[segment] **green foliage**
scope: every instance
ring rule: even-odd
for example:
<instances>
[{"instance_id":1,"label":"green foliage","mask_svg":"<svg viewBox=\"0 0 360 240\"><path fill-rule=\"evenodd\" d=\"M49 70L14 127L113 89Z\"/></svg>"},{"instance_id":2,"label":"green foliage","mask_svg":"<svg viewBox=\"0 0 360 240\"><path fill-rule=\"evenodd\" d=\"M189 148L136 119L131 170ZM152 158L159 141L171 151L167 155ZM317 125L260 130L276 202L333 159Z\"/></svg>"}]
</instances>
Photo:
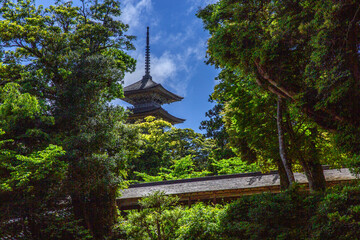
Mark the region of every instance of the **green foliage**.
<instances>
[{"instance_id":1,"label":"green foliage","mask_svg":"<svg viewBox=\"0 0 360 240\"><path fill-rule=\"evenodd\" d=\"M347 167L349 167L352 172L358 176L359 176L360 172L360 156L355 154L352 156L347 158L350 160L347 163Z\"/></svg>"},{"instance_id":2,"label":"green foliage","mask_svg":"<svg viewBox=\"0 0 360 240\"><path fill-rule=\"evenodd\" d=\"M32 96L28 93L21 94L20 90L20 85L12 82L7 84L0 89L0 100L1 104L0 106L1 126L15 124L18 120L18 118L34 118L34 116L40 112L40 108L38 100L35 96Z\"/></svg>"},{"instance_id":3,"label":"green foliage","mask_svg":"<svg viewBox=\"0 0 360 240\"><path fill-rule=\"evenodd\" d=\"M210 174L211 172L204 170L200 172L195 171L194 167L194 163L192 159L193 158L192 154L178 160L174 160L174 164L169 168L171 169L161 169L164 171L169 172L166 178L170 180L173 179L181 179L197 177L205 176Z\"/></svg>"},{"instance_id":4,"label":"green foliage","mask_svg":"<svg viewBox=\"0 0 360 240\"><path fill-rule=\"evenodd\" d=\"M42 214L53 211L65 198L70 196L72 206L67 208L72 218L89 231L95 239L103 239L110 236L116 213L115 196L126 175L125 168L126 162L136 150L138 139L137 131L123 123L125 118L124 110L116 107L109 106L109 101L123 96L121 82L125 73L135 70L135 61L125 52L134 48L131 42L135 37L124 35L129 26L119 21L120 3L115 0L104 0L100 1L82 0L81 7L73 6L72 2L57 1L50 7L37 6L30 0L23 1L0 1L0 48L4 50L0 60L1 93L0 98L0 128L6 132L0 140L14 139L3 143L4 153L12 153L12 160L9 156L0 171L1 180L6 179L6 187L14 190L10 193L15 209L25 202L21 210L10 212L14 218L34 218L34 222L22 221L24 229L28 228L34 239L43 239L41 232L43 222L35 220ZM11 185L17 185L27 188L33 187L32 182L38 182L43 191L24 196Z\"/></svg>"},{"instance_id":5,"label":"green foliage","mask_svg":"<svg viewBox=\"0 0 360 240\"><path fill-rule=\"evenodd\" d=\"M171 126L170 123L160 120L156 120L152 117L148 117L144 122L138 124L138 127L142 133L141 138L144 142L144 146L140 148L141 153L138 157L131 160L129 164L133 165L134 173L137 177L130 176L131 179L142 179L146 182L150 182L166 180L172 180L188 178L200 177L212 174L229 174L256 171L260 170L255 162L248 165L239 158L219 159L223 154L219 154L218 149L222 146L215 142L220 139L206 139L203 135L195 133L192 129L178 129Z\"/></svg>"},{"instance_id":6,"label":"green foliage","mask_svg":"<svg viewBox=\"0 0 360 240\"><path fill-rule=\"evenodd\" d=\"M38 239L47 239L55 233L45 233L45 228L53 226L56 216L48 212L56 212L53 206L54 202L59 200L59 188L61 189L67 174L68 164L60 159L65 153L62 147L50 144L44 150L24 151L27 146L20 143L18 135L12 135L15 139L6 139L5 132L0 129L0 197L1 201L0 208L2 214L0 218L0 227L7 230L1 233L3 237L13 237L17 239L29 239L31 235ZM33 96L27 93L23 94L19 92L19 85L14 83L7 83L3 89L0 101L0 125L5 128L11 131L14 126L22 121L34 120L39 115L40 107L38 100ZM35 225L35 222L43 227L38 233L33 232L31 228ZM65 234L69 240L70 228L62 228L58 233ZM73 229L82 229L74 221ZM64 218L62 222L68 222L68 218ZM53 236L52 239L64 239ZM66 214L65 210L60 214ZM80 235L76 233L72 235Z\"/></svg>"},{"instance_id":7,"label":"green foliage","mask_svg":"<svg viewBox=\"0 0 360 240\"><path fill-rule=\"evenodd\" d=\"M328 189L326 193L307 193L297 185L287 191L277 194L268 193L249 196L245 196L222 207L218 205L214 206L198 203L190 207L182 207L174 208L172 204L175 203L172 198L158 192L141 201L142 210L138 211L132 211L120 222L120 227L127 231L123 239L161 239L165 240L176 239L202 239L206 240L219 239L290 239L357 239L360 231L359 218L360 201L359 196L359 182L349 184L341 185ZM160 224L160 229L166 229L165 234L171 227L173 232L166 235L157 234L156 222Z\"/></svg>"},{"instance_id":8,"label":"green foliage","mask_svg":"<svg viewBox=\"0 0 360 240\"><path fill-rule=\"evenodd\" d=\"M41 224L42 228L37 232L35 237L33 236L34 232L26 228L19 232L19 227L21 227L21 223L16 219L9 223L0 222L0 228L2 230L0 234L1 239L15 239L22 240L35 239L33 238L40 239L63 240L75 239L73 240L82 240L93 239L91 235L88 230L81 225L79 220L74 220L72 215L68 212L63 210L54 210L45 214L34 215L26 220L30 222L29 224L33 223Z\"/></svg>"},{"instance_id":9,"label":"green foliage","mask_svg":"<svg viewBox=\"0 0 360 240\"><path fill-rule=\"evenodd\" d=\"M256 163L252 163L250 164L247 162L242 161L241 159L237 157L233 157L233 158L226 159L222 159L218 161L216 161L212 163L216 170L216 173L220 175L225 174L232 174L241 173L252 172L256 172L260 171L260 169Z\"/></svg>"},{"instance_id":10,"label":"green foliage","mask_svg":"<svg viewBox=\"0 0 360 240\"><path fill-rule=\"evenodd\" d=\"M225 159L236 156L229 146L229 137L227 132L225 128L222 113L223 109L224 111L224 106L223 102L218 99L214 99L211 95L208 102L216 102L215 106L207 112L206 111L205 115L208 119L201 122L200 129L206 130L205 137L213 139L215 142L215 146L212 152L211 157L215 160Z\"/></svg>"},{"instance_id":11,"label":"green foliage","mask_svg":"<svg viewBox=\"0 0 360 240\"><path fill-rule=\"evenodd\" d=\"M220 224L221 234L227 239L305 239L307 227L304 223L310 218L311 210L303 201L306 195L294 189L292 190L278 194L264 194L244 197L230 204L225 208L224 213L220 218Z\"/></svg>"},{"instance_id":12,"label":"green foliage","mask_svg":"<svg viewBox=\"0 0 360 240\"><path fill-rule=\"evenodd\" d=\"M177 235L178 235L176 239L181 240L216 240L221 239L221 235L219 233L219 217L222 213L223 209L221 206L208 206L202 203L198 203L190 208L185 209L182 217L179 222L180 226L177 231Z\"/></svg>"},{"instance_id":13,"label":"green foliage","mask_svg":"<svg viewBox=\"0 0 360 240\"><path fill-rule=\"evenodd\" d=\"M359 183L354 183L349 185L340 185L327 190L326 194L307 194L294 189L278 194L264 194L245 197L228 205L220 216L219 224L220 234L225 239L353 239L358 239L360 229L359 220Z\"/></svg>"},{"instance_id":14,"label":"green foliage","mask_svg":"<svg viewBox=\"0 0 360 240\"><path fill-rule=\"evenodd\" d=\"M179 129L174 127L169 123L165 121L156 119L153 117L147 117L144 122L137 123L134 127L139 129L141 136L142 144L138 155L129 161L130 169L139 176L141 175L149 179L150 176L163 175L164 178L177 179L182 177L199 176L209 174L209 170L211 166L209 158L214 145L212 140L207 139L201 134L195 132L191 129ZM130 173L129 179L139 179L135 175ZM156 177L157 181L162 178Z\"/></svg>"},{"instance_id":15,"label":"green foliage","mask_svg":"<svg viewBox=\"0 0 360 240\"><path fill-rule=\"evenodd\" d=\"M346 186L337 186L327 192L327 193L320 203L316 215L312 218L313 226L312 239L357 239L360 233L360 187L358 183Z\"/></svg>"},{"instance_id":16,"label":"green foliage","mask_svg":"<svg viewBox=\"0 0 360 240\"><path fill-rule=\"evenodd\" d=\"M347 152L359 153L359 94L360 75L359 70L359 54L358 50L359 38L356 37L360 27L359 6L358 2L353 0L346 2L334 2L330 0L314 2L310 1L265 1L221 0L204 8L198 12L198 16L203 20L205 28L210 32L211 36L208 42L208 63L253 77L252 83L256 84L267 91L290 100L295 103L297 108L325 129L337 130L337 145Z\"/></svg>"},{"instance_id":17,"label":"green foliage","mask_svg":"<svg viewBox=\"0 0 360 240\"><path fill-rule=\"evenodd\" d=\"M41 231L45 238L55 240L64 240L68 239L81 240L93 239L89 231L81 225L79 220L75 220L72 215L67 216L68 213L64 212L60 212L55 214L49 214L48 217L43 225L45 227Z\"/></svg>"},{"instance_id":18,"label":"green foliage","mask_svg":"<svg viewBox=\"0 0 360 240\"><path fill-rule=\"evenodd\" d=\"M138 155L129 161L129 166L130 170L129 179L135 179L135 177L132 173L132 171L140 172L145 173L152 175L156 175L160 167L165 167L169 165L169 161L171 157L171 154L168 149L169 142L165 140L166 136L166 132L171 128L171 124L165 121L161 120L156 120L152 117L148 117L144 122L138 124L137 126L141 135L140 134L140 139L142 140Z\"/></svg>"},{"instance_id":19,"label":"green foliage","mask_svg":"<svg viewBox=\"0 0 360 240\"><path fill-rule=\"evenodd\" d=\"M143 198L139 203L142 209L139 211L134 211L130 212L125 222L122 223L126 231L127 237L126 239L147 240L166 240L175 239L176 230L179 226L179 220L183 213L181 207L174 207L178 200L176 197L167 196L162 192L154 192L154 193Z\"/></svg>"},{"instance_id":20,"label":"green foliage","mask_svg":"<svg viewBox=\"0 0 360 240\"><path fill-rule=\"evenodd\" d=\"M233 152L243 160L251 164L255 163L264 171L279 169L281 171L281 163L279 151L279 142L277 129L276 102L276 98L274 94L270 94L262 89L256 84L255 77L250 74L246 74L226 68L222 70L217 79L220 82L216 85L212 98L224 105L221 113L224 124L224 129L227 133L228 139L227 147L230 147ZM320 164L329 164L338 165L346 157L339 157L339 154L334 154L337 150L334 146L334 141L330 134L321 129L297 108L296 104L289 102L284 110L284 128L286 143L286 150L289 160L293 167L294 171L304 171L310 179L309 182L317 181L317 184L311 184L311 190L318 190L323 189L324 183Z\"/></svg>"},{"instance_id":21,"label":"green foliage","mask_svg":"<svg viewBox=\"0 0 360 240\"><path fill-rule=\"evenodd\" d=\"M174 207L178 200L176 197L168 196L161 192L155 192L152 194L147 196L140 201L141 211L131 211L120 223L119 228L125 231L124 239L134 239L143 240L147 239L156 240L167 240L176 239L180 240L185 239L189 240L194 239L205 240L218 239L218 219L223 208L219 206L207 206L201 203L199 203L189 208L179 207Z\"/></svg>"},{"instance_id":22,"label":"green foliage","mask_svg":"<svg viewBox=\"0 0 360 240\"><path fill-rule=\"evenodd\" d=\"M16 146L17 142L12 139L5 139L6 135L4 131L0 129L0 136L4 139L0 141L0 170L7 173L0 176L1 187L0 191L13 191L16 189L23 189L30 192L34 187L34 182L39 183L46 179L50 182L55 182L60 181L65 178L65 173L67 168L67 164L58 158L66 154L61 147L51 144L43 150L35 151L25 155L19 154ZM22 94L19 90L20 86L15 83L7 83L4 87L0 89L1 93L0 98L0 125L5 128L10 129L12 125L16 125L19 121L24 120L33 119L40 113L40 106L37 98L27 93ZM19 136L13 135L16 139Z\"/></svg>"},{"instance_id":23,"label":"green foliage","mask_svg":"<svg viewBox=\"0 0 360 240\"><path fill-rule=\"evenodd\" d=\"M48 142L42 143L40 141L49 136L38 127L41 125L48 126L53 124L53 118L44 114L44 109L38 98L28 93L22 93L23 88L18 84L14 82L10 82L0 87L0 126L5 132L1 138L4 139L13 139L18 144L5 144L7 148L22 154L28 154L32 152L46 148L49 144Z\"/></svg>"},{"instance_id":24,"label":"green foliage","mask_svg":"<svg viewBox=\"0 0 360 240\"><path fill-rule=\"evenodd\" d=\"M211 172L205 170L201 171L195 171L194 166L194 162L192 158L192 155L189 155L185 157L177 160L173 160L173 164L171 165L169 169L165 168L160 168L160 172L155 176L152 176L145 173L135 172L136 175L142 178L145 182L149 182L169 180L174 180L192 178L201 177L206 176L211 174Z\"/></svg>"},{"instance_id":25,"label":"green foliage","mask_svg":"<svg viewBox=\"0 0 360 240\"><path fill-rule=\"evenodd\" d=\"M73 176L72 185L73 189L81 190L85 193L88 194L95 189L99 188L108 190L119 187L123 182L127 175L125 170L126 161L132 156L132 152L137 148L138 134L135 128L134 128L123 123L124 115L124 109L110 106L105 108L98 114L90 118L80 126L80 133L72 138L68 139L68 144L72 144L72 148L76 149L72 154L80 154L83 156L72 164L75 172ZM87 176L85 181L84 176Z\"/></svg>"},{"instance_id":26,"label":"green foliage","mask_svg":"<svg viewBox=\"0 0 360 240\"><path fill-rule=\"evenodd\" d=\"M66 177L67 164L60 160L59 157L65 154L61 147L50 145L45 150L39 151L31 154L27 156L17 155L13 158L9 160L6 160L7 154L0 156L1 163L0 167L6 168L10 176L5 178L0 178L0 191L12 191L15 189L23 189L26 191L31 192L34 187L34 183L39 188L46 187L41 185L46 181L59 182Z\"/></svg>"},{"instance_id":27,"label":"green foliage","mask_svg":"<svg viewBox=\"0 0 360 240\"><path fill-rule=\"evenodd\" d=\"M264 92L253 82L253 78L227 69L225 69L218 76L219 83L215 87L213 98L224 104L224 108L222 112L225 129L229 137L229 144L234 153L243 160L251 164L257 162L264 170L268 170L272 168L279 157L276 121L276 102L273 96Z\"/></svg>"}]
</instances>

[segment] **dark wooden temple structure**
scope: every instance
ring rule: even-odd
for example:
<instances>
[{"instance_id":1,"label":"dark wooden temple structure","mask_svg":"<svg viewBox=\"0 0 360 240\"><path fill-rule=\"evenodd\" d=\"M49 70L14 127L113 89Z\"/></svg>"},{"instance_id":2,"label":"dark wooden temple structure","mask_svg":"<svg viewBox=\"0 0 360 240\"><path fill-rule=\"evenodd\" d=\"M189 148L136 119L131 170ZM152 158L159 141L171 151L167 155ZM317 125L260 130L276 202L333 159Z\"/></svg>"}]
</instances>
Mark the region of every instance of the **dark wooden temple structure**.
<instances>
[{"instance_id":1,"label":"dark wooden temple structure","mask_svg":"<svg viewBox=\"0 0 360 240\"><path fill-rule=\"evenodd\" d=\"M133 105L133 107L128 109L132 111L132 113L129 117L129 122L134 122L138 120L141 120L148 116L153 116L157 118L160 118L173 124L183 123L185 120L174 116L170 114L165 110L162 107L163 104L167 104L178 101L182 101L183 97L177 95L165 89L162 85L157 83L152 80L152 76L150 74L150 57L149 34L149 27L147 27L146 53L145 60L145 74L141 80L134 83L124 88L124 93L125 97L123 100Z\"/></svg>"}]
</instances>

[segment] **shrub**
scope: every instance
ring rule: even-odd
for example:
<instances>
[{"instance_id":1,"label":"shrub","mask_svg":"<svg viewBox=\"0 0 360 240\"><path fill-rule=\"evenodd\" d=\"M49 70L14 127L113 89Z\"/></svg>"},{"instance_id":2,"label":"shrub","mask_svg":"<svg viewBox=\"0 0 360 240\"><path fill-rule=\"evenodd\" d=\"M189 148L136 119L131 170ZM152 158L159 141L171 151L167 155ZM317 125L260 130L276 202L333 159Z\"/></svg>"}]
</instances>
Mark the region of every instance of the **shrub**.
<instances>
[{"instance_id":1,"label":"shrub","mask_svg":"<svg viewBox=\"0 0 360 240\"><path fill-rule=\"evenodd\" d=\"M311 216L310 207L314 204L308 204L304 201L307 197L305 193L299 191L296 188L279 194L272 194L268 193L250 196L246 196L228 205L223 213L220 217L220 231L222 236L226 239L303 239L307 232L307 227L306 223ZM316 201L315 197L311 202Z\"/></svg>"},{"instance_id":2,"label":"shrub","mask_svg":"<svg viewBox=\"0 0 360 240\"><path fill-rule=\"evenodd\" d=\"M128 240L132 239L137 240L166 240L175 239L175 233L179 226L178 221L182 215L182 211L181 207L174 207L178 200L177 197L167 196L162 192L156 192L140 200L141 211L132 211L127 215L127 220L123 222L122 226L125 230Z\"/></svg>"},{"instance_id":3,"label":"shrub","mask_svg":"<svg viewBox=\"0 0 360 240\"><path fill-rule=\"evenodd\" d=\"M203 203L199 203L185 210L182 217L179 222L180 227L177 232L177 240L217 240L220 238L219 231L219 213L223 211L223 208L218 205L216 206L208 206Z\"/></svg>"},{"instance_id":4,"label":"shrub","mask_svg":"<svg viewBox=\"0 0 360 240\"><path fill-rule=\"evenodd\" d=\"M338 239L342 240L353 239L359 239L360 233L360 185L356 183L332 187L324 193L309 193L301 190L297 185L290 190L277 194L267 193L243 197L223 207L218 205L212 206L199 203L189 208L179 207L173 207L174 202L172 198L160 193L150 196L142 201L142 207L149 206L138 212L131 212L126 223L127 239L198 240L220 240L241 239L258 240L275 239L279 240L292 239ZM162 239L156 233L155 222L160 224L163 230Z\"/></svg>"},{"instance_id":5,"label":"shrub","mask_svg":"<svg viewBox=\"0 0 360 240\"><path fill-rule=\"evenodd\" d=\"M316 215L313 216L312 221L312 238L315 239L358 239L360 235L360 186L357 182L352 184L343 186L337 186L328 190L325 196L320 203Z\"/></svg>"}]
</instances>

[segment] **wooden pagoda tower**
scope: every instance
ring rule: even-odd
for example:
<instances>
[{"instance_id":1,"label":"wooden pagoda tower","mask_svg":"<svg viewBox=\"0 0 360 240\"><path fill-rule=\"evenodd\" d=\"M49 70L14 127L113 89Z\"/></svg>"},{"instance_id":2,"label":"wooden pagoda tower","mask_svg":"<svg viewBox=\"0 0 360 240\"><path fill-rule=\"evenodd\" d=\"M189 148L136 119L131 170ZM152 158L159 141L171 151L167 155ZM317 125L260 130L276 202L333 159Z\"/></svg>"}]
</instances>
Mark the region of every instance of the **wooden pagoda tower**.
<instances>
[{"instance_id":1,"label":"wooden pagoda tower","mask_svg":"<svg viewBox=\"0 0 360 240\"><path fill-rule=\"evenodd\" d=\"M184 98L177 95L165 89L162 85L157 83L152 80L152 76L150 74L150 57L149 34L149 27L147 27L146 51L145 62L145 74L141 80L134 83L124 88L124 93L125 97L123 100L133 105L133 107L129 108L133 113L129 116L129 122L134 122L138 120L141 120L148 116L153 116L157 118L160 118L173 124L183 123L185 119L178 118L170 114L165 110L160 105L172 103L173 102L180 101Z\"/></svg>"}]
</instances>

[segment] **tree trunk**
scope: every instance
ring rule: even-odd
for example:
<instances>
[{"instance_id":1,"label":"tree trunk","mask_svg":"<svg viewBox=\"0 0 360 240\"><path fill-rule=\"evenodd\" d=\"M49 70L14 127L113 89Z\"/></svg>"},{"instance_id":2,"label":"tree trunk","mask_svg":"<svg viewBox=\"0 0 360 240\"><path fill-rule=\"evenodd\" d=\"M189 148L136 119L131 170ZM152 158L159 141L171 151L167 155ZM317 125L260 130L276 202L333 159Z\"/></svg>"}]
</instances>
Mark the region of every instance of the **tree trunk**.
<instances>
[{"instance_id":1,"label":"tree trunk","mask_svg":"<svg viewBox=\"0 0 360 240\"><path fill-rule=\"evenodd\" d=\"M287 176L285 169L282 162L280 158L278 159L276 159L276 164L278 168L278 172L280 179L280 188L281 190L285 190L289 188L290 184L290 183Z\"/></svg>"},{"instance_id":2,"label":"tree trunk","mask_svg":"<svg viewBox=\"0 0 360 240\"><path fill-rule=\"evenodd\" d=\"M295 179L288 160L286 152L286 146L284 136L283 118L283 114L284 104L282 99L279 95L278 97L277 108L277 123L278 131L279 147L279 151L282 162L290 185L292 185L295 181Z\"/></svg>"},{"instance_id":3,"label":"tree trunk","mask_svg":"<svg viewBox=\"0 0 360 240\"><path fill-rule=\"evenodd\" d=\"M101 240L112 235L112 228L115 223L116 219L116 189L111 190L107 191L104 189L97 189L96 191L92 191L87 197L82 197L77 194L72 194L72 203L76 219L82 220L83 226L87 228L96 240Z\"/></svg>"},{"instance_id":4,"label":"tree trunk","mask_svg":"<svg viewBox=\"0 0 360 240\"><path fill-rule=\"evenodd\" d=\"M89 222L89 217L87 213L87 205L85 200L86 198L83 194L79 193L74 193L72 194L71 195L71 199L74 215L76 220L81 220L80 224L85 228L88 229L91 234L92 234L92 230L91 226Z\"/></svg>"},{"instance_id":5,"label":"tree trunk","mask_svg":"<svg viewBox=\"0 0 360 240\"><path fill-rule=\"evenodd\" d=\"M307 161L306 161L309 171L311 175L311 185L310 183L310 179L309 182L309 187L311 191L324 191L326 187L326 182L323 170L318 155L318 150L316 146L315 142L311 141L310 149L311 151L311 158ZM317 129L315 128L310 130L312 135L316 135L317 133Z\"/></svg>"},{"instance_id":6,"label":"tree trunk","mask_svg":"<svg viewBox=\"0 0 360 240\"><path fill-rule=\"evenodd\" d=\"M299 159L301 158L300 163L303 168L305 174L307 178L309 184L309 188L311 192L318 191L324 191L326 187L326 183L322 167L318 160L316 159L312 159L312 161L306 161L302 155Z\"/></svg>"},{"instance_id":7,"label":"tree trunk","mask_svg":"<svg viewBox=\"0 0 360 240\"><path fill-rule=\"evenodd\" d=\"M291 139L292 147L297 153L300 165L301 165L307 178L309 184L309 188L311 192L316 191L323 191L326 187L326 183L322 167L319 160L317 153L316 144L312 141L309 147L311 153L311 157L306 158L301 150L300 146L297 146L297 141L295 133L293 129L289 115L286 115L287 121L287 127L290 138ZM311 134L316 134L313 129Z\"/></svg>"},{"instance_id":8,"label":"tree trunk","mask_svg":"<svg viewBox=\"0 0 360 240\"><path fill-rule=\"evenodd\" d=\"M112 236L112 230L114 223L115 225L117 211L116 210L116 188L110 189L109 190L99 187L95 191L91 192L89 198L90 200L87 209L88 212L90 225L93 233L94 239L100 239L98 240L107 239Z\"/></svg>"}]
</instances>

